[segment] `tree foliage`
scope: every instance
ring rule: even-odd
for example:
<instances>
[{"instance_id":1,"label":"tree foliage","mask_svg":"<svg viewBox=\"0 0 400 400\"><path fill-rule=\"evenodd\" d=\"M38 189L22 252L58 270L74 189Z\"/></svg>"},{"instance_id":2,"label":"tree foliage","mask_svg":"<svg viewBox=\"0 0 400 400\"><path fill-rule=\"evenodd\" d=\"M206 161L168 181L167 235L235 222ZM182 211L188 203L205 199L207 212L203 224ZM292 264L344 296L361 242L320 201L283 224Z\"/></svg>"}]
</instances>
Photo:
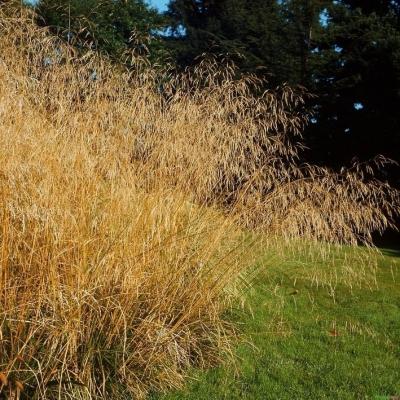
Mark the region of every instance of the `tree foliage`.
<instances>
[{"instance_id":1,"label":"tree foliage","mask_svg":"<svg viewBox=\"0 0 400 400\"><path fill-rule=\"evenodd\" d=\"M400 123L398 113L400 102L400 2L396 0L342 0L338 1L326 0L219 0L171 0L168 14L174 22L175 36L166 41L174 49L179 65L192 65L198 56L205 52L228 54L237 61L242 72L254 72L264 74L273 85L288 82L294 85L301 84L318 96L309 103L314 112L313 122L306 132L307 143L316 150L310 156L324 163L339 165L348 162L355 156L365 159L379 152L397 159L400 146ZM236 57L239 52L244 58Z\"/></svg>"},{"instance_id":2,"label":"tree foliage","mask_svg":"<svg viewBox=\"0 0 400 400\"><path fill-rule=\"evenodd\" d=\"M154 35L154 31L164 25L164 19L155 9L149 8L143 0L40 0L37 7L37 11L43 24L51 27L53 31L60 35L69 42L73 42L80 46L85 46L105 52L115 59L120 60L133 51L140 54L147 53L149 44L151 48L150 53L160 57L160 44L150 40Z\"/></svg>"},{"instance_id":3,"label":"tree foliage","mask_svg":"<svg viewBox=\"0 0 400 400\"><path fill-rule=\"evenodd\" d=\"M346 1L332 3L328 10L329 19L326 27L322 31L314 47L313 62L310 77L310 89L319 96L315 104L317 124L309 131L318 144L317 148L325 158L330 155L337 164L355 155L364 158L370 157L378 152L399 159L400 139L400 122L398 112L400 108L400 47L399 2L389 1Z\"/></svg>"},{"instance_id":4,"label":"tree foliage","mask_svg":"<svg viewBox=\"0 0 400 400\"><path fill-rule=\"evenodd\" d=\"M203 53L213 53L219 55L227 55L239 65L242 71L266 74L274 73L269 78L277 82L281 80L290 80L293 74L290 58L290 53L287 41L281 31L284 16L280 11L276 0L204 0L200 1L184 0L175 0L170 3L168 14L172 20L175 35L167 41L175 51L178 64L184 66L192 64L196 58Z\"/></svg>"}]
</instances>

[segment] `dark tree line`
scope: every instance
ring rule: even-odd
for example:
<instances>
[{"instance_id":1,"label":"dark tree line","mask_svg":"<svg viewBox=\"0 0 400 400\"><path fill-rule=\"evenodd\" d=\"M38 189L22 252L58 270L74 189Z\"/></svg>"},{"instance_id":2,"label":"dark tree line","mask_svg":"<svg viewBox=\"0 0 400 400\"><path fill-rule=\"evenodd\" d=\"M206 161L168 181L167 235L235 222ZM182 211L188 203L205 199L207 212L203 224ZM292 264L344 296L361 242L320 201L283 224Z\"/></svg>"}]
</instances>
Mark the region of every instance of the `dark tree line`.
<instances>
[{"instance_id":1,"label":"dark tree line","mask_svg":"<svg viewBox=\"0 0 400 400\"><path fill-rule=\"evenodd\" d=\"M127 51L148 51L157 62L173 61L178 69L195 64L204 52L228 57L235 61L243 73L254 73L266 78L272 86L286 82L292 85L302 85L315 95L308 103L314 114L311 124L305 133L307 143L312 150L307 155L315 161L334 166L346 164L354 157L367 159L378 153L400 160L400 0L171 0L168 11L163 15L148 7L143 0L40 0L36 8L42 17L40 21L68 40L73 40L77 43L91 43L92 47L107 53L116 60L121 60Z\"/></svg>"},{"instance_id":2,"label":"dark tree line","mask_svg":"<svg viewBox=\"0 0 400 400\"><path fill-rule=\"evenodd\" d=\"M307 142L313 150L309 155L315 161L335 166L343 165L355 157L366 159L380 153L400 161L400 0L283 0L172 0L168 12L177 34L185 27L185 33L168 39L168 43L175 52L179 65L190 65L202 52L228 53L235 57L243 71L266 74L271 84L287 83L304 86L316 96L310 103L315 115L306 133ZM237 53L243 54L243 58L238 57Z\"/></svg>"}]
</instances>

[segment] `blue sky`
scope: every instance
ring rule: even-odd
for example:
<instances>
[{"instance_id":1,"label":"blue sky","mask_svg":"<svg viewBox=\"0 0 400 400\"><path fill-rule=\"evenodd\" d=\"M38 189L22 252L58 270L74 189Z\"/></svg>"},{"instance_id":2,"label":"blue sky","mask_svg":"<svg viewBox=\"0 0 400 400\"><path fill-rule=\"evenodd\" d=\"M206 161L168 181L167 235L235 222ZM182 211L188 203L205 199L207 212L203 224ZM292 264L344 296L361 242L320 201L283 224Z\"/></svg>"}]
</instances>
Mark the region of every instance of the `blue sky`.
<instances>
[{"instance_id":1,"label":"blue sky","mask_svg":"<svg viewBox=\"0 0 400 400\"><path fill-rule=\"evenodd\" d=\"M157 8L161 11L165 11L167 7L168 1L169 0L148 0L149 3L153 6Z\"/></svg>"}]
</instances>

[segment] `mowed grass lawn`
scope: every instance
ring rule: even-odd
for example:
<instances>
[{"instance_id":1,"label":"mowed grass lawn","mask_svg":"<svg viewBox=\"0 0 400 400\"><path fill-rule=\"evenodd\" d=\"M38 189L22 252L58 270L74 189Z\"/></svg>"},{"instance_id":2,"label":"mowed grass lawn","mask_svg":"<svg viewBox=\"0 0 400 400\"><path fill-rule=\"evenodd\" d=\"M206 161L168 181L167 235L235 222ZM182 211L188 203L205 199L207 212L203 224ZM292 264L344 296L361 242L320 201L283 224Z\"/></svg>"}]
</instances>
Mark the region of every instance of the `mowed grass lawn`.
<instances>
[{"instance_id":1,"label":"mowed grass lawn","mask_svg":"<svg viewBox=\"0 0 400 400\"><path fill-rule=\"evenodd\" d=\"M295 271L285 266L277 267L260 278L247 295L246 307L232 312L232 318L241 328L241 339L236 351L237 359L235 363L229 362L213 370L194 373L194 378L187 386L185 390L160 396L153 394L152 399L172 400L179 399L341 399L386 399L400 394L400 250L383 250L384 256L380 258L378 273L378 288L374 290L343 287L337 287L334 301L326 288L318 288L305 281L295 281Z\"/></svg>"}]
</instances>

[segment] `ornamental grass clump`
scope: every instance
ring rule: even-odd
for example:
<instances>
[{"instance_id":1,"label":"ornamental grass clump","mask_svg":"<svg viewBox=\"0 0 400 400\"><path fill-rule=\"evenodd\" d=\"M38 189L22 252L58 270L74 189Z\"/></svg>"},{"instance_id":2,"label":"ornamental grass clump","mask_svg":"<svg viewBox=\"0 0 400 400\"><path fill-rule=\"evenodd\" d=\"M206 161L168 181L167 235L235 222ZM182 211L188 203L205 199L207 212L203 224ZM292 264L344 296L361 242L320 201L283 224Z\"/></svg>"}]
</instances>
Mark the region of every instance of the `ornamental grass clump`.
<instances>
[{"instance_id":1,"label":"ornamental grass clump","mask_svg":"<svg viewBox=\"0 0 400 400\"><path fill-rule=\"evenodd\" d=\"M339 173L300 163L301 131L306 121L302 93L287 86L256 95L261 83L252 77L237 79L233 65L221 69L212 60L176 77L153 70L139 60L130 72L91 52L81 53L35 25L34 18L26 9L0 8L0 397L36 399L69 398L143 398L149 390L164 390L182 385L190 366L209 367L229 352L233 329L222 317L255 260L260 246L252 239L261 234L270 245L293 238L335 243L370 243L370 232L391 226L399 205L399 193L373 176L373 167L356 165ZM387 161L379 157L374 164L379 167Z\"/></svg>"},{"instance_id":2,"label":"ornamental grass clump","mask_svg":"<svg viewBox=\"0 0 400 400\"><path fill-rule=\"evenodd\" d=\"M232 327L220 317L230 302L230 289L249 263L249 242L233 219L214 208L195 204L178 190L160 185L147 186L130 159L135 127L126 122L136 117L129 113L145 104L130 102L137 91L139 102L145 87L131 87L125 77L104 62L75 58L71 48L59 48L69 57L54 65L39 66L39 60L53 54L59 43L19 15L1 15L0 24L0 255L0 397L35 399L71 398L142 398L150 389L163 390L181 385L190 366L206 367L213 364L229 351ZM109 81L86 85L87 77L94 66L103 76L102 67ZM125 85L114 91L114 85Z\"/></svg>"}]
</instances>

